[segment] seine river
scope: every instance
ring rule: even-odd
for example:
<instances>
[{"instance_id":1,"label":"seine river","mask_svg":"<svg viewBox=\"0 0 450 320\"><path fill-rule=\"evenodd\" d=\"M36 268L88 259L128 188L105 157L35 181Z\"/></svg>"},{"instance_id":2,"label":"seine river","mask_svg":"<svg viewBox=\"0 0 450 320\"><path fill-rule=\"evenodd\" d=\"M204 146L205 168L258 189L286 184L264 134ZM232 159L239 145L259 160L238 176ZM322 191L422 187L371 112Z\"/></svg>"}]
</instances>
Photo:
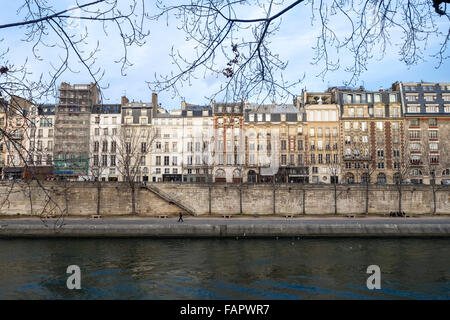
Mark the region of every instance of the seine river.
<instances>
[{"instance_id":1,"label":"seine river","mask_svg":"<svg viewBox=\"0 0 450 320\"><path fill-rule=\"evenodd\" d=\"M0 240L0 299L450 299L450 239L246 239L242 240L186 239L160 240L142 239L85 239L73 240L50 239L46 240L30 239ZM68 290L66 286L67 277L66 270L69 265L78 265L81 269L81 290ZM381 290L367 290L366 281L369 276L366 272L368 265L378 265L381 270Z\"/></svg>"}]
</instances>

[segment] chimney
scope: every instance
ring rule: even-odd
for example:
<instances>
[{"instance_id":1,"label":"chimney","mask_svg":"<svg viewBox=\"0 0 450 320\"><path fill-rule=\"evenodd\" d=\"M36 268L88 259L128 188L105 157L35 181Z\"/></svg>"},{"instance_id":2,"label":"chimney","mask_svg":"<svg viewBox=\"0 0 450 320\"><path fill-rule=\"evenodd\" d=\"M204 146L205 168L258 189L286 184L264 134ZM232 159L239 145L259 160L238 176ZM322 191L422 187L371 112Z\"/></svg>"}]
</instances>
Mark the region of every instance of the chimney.
<instances>
[{"instance_id":1,"label":"chimney","mask_svg":"<svg viewBox=\"0 0 450 320\"><path fill-rule=\"evenodd\" d=\"M186 109L186 102L183 100L181 103L181 109L184 110Z\"/></svg>"},{"instance_id":2,"label":"chimney","mask_svg":"<svg viewBox=\"0 0 450 320\"><path fill-rule=\"evenodd\" d=\"M152 114L154 118L157 115L159 107L158 104L158 97L157 93L152 93Z\"/></svg>"},{"instance_id":3,"label":"chimney","mask_svg":"<svg viewBox=\"0 0 450 320\"><path fill-rule=\"evenodd\" d=\"M122 107L129 103L129 99L125 96L122 96L121 99L121 103Z\"/></svg>"}]
</instances>

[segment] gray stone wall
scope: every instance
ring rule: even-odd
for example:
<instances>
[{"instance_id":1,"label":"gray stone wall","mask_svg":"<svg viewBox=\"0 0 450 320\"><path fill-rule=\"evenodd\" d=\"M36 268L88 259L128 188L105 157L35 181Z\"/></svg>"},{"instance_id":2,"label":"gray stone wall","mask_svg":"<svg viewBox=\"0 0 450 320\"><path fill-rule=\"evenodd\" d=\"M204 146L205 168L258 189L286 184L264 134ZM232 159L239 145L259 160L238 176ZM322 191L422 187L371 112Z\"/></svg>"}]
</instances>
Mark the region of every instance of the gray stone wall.
<instances>
[{"instance_id":1,"label":"gray stone wall","mask_svg":"<svg viewBox=\"0 0 450 320\"><path fill-rule=\"evenodd\" d=\"M264 184L249 185L229 184L192 184L156 183L152 185L168 198L162 198L154 193L137 185L136 198L136 206L139 216L154 216L163 214L176 215L183 210L176 204L179 203L201 216L226 214L263 215L279 215L301 215L305 213L309 215L334 215L334 185L304 185L284 184L280 185ZM95 183L87 182L71 182L66 184L54 182L42 182L40 187L35 181L29 184L23 182L1 182L0 187L0 215L41 215L60 214L67 207L70 216L87 216L97 214L97 187ZM131 213L131 192L126 183L102 182L100 211L101 215L127 215ZM431 186L423 185L405 185L402 189L402 210L410 214L431 214L433 210L433 194ZM364 185L338 185L337 190L337 214L363 214L365 210L366 191ZM395 185L371 185L369 191L369 214L382 214L398 210L398 191ZM439 186L436 195L437 214L450 214L450 186Z\"/></svg>"}]
</instances>

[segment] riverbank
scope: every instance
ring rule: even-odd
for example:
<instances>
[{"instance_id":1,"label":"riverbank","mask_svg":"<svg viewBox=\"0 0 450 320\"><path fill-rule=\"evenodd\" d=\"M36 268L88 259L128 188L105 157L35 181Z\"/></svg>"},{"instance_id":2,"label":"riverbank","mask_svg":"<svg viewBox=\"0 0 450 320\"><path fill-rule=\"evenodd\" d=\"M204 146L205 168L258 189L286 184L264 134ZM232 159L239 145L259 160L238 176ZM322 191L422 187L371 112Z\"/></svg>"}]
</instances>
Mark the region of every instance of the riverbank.
<instances>
[{"instance_id":1,"label":"riverbank","mask_svg":"<svg viewBox=\"0 0 450 320\"><path fill-rule=\"evenodd\" d=\"M110 219L97 219L75 218L70 217L63 220L48 219L44 222L37 218L7 219L0 219L0 238L44 238L48 237L65 238L78 238L82 237L97 238L143 237L154 238L178 238L182 237L195 238L255 238L266 237L270 238L293 237L450 237L450 218L446 217L408 218L378 218L374 217L360 218L344 218L328 217L314 218L306 217L285 219L280 217L251 219L247 218L185 218L183 223L177 222L177 218L155 219L133 217Z\"/></svg>"}]
</instances>

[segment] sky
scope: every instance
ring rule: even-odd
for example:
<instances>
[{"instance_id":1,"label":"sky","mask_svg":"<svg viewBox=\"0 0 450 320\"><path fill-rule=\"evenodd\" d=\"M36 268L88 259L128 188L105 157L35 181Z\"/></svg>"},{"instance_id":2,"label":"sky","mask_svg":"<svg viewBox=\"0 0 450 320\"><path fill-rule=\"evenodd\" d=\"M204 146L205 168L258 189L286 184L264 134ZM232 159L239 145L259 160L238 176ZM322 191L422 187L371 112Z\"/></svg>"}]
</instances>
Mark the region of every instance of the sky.
<instances>
[{"instance_id":1,"label":"sky","mask_svg":"<svg viewBox=\"0 0 450 320\"><path fill-rule=\"evenodd\" d=\"M167 74L176 70L169 57L170 50L173 46L187 56L193 56L193 44L186 41L184 33L176 28L176 21L171 17L167 26L166 21L153 22L146 27L151 31L144 46L129 48L128 55L133 65L126 69L126 76L121 75L120 66L114 62L122 56L121 40L114 28L109 28L107 37L98 24L76 23L70 27L73 32L83 32L84 28L89 28L89 37L85 47L86 52L95 47L98 40L101 50L97 56L97 65L106 71L101 85L108 88L103 90L105 103L120 103L120 97L124 95L135 101L151 101L151 92L146 82L154 80L154 74ZM351 77L341 67L338 71L329 72L324 79L317 76L321 71L320 67L311 64L313 57L313 49L319 30L316 25L311 26L308 8L302 5L284 15L278 32L271 39L271 47L284 59L288 61L288 67L283 74L286 79L295 80L305 75L303 82L295 89L300 95L302 87L312 91L324 91L330 86L340 86ZM424 52L425 60L413 66L407 66L399 60L398 47L394 44L387 48L384 59L373 59L367 64L367 69L360 77L355 86L363 85L367 90L377 90L381 88L388 88L396 81L419 81L450 82L450 65L448 60L436 70L437 61L429 56L438 49L439 39L434 38L429 40L428 49ZM30 77L38 78L42 74L46 75L51 65L58 61L62 51L56 47L39 46L38 50L43 60L35 59L31 53L31 44L24 41L26 28L17 28L0 29L0 49L10 48L7 58L10 62L18 65L27 61ZM209 104L208 99L225 79L221 77L207 75L205 79L201 76L190 84L185 84L180 89L180 96L174 96L172 92L159 92L159 102L167 109L179 108L182 99L195 104ZM22 1L0 0L0 24L15 22L23 18L16 11ZM58 80L72 83L86 83L92 80L84 68L72 59L74 72L65 72ZM77 2L71 0L48 1L60 8L69 8ZM348 53L343 51L336 55L344 65L350 61ZM259 12L243 10L242 17L257 17ZM338 21L335 26L338 33L348 31ZM439 22L442 30L448 30L448 21L443 20ZM393 43L401 37L400 33L394 32L391 36ZM50 34L46 40L49 44L57 39ZM153 1L148 1L150 13L154 13ZM375 58L379 57L378 53L374 52ZM292 2L286 0L285 5ZM55 101L42 101L53 103ZM88 2L79 0L80 3Z\"/></svg>"}]
</instances>

